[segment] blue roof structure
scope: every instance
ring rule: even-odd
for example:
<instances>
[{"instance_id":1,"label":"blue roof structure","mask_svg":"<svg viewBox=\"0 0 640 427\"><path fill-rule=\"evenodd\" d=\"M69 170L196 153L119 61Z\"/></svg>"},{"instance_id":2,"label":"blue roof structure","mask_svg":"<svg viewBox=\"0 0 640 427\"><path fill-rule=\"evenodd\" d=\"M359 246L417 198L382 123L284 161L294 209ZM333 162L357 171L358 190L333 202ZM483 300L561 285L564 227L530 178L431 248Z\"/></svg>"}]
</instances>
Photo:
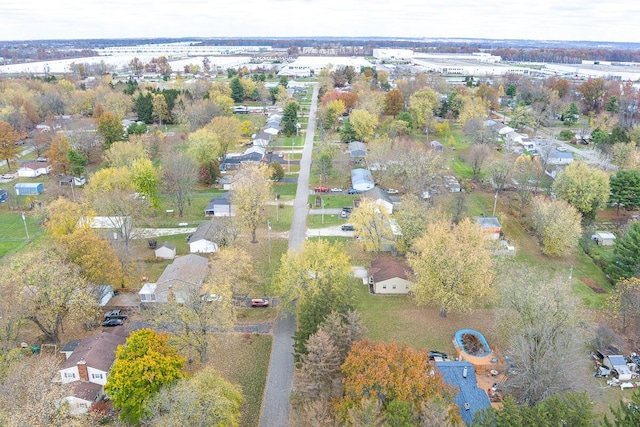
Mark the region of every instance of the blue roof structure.
<instances>
[{"instance_id":1,"label":"blue roof structure","mask_svg":"<svg viewBox=\"0 0 640 427\"><path fill-rule=\"evenodd\" d=\"M472 425L475 413L491 405L487 393L478 387L475 371L473 366L470 362L447 361L435 363L443 376L443 380L448 384L458 388L458 392L455 396L454 401L460 408L460 413L463 420L467 425Z\"/></svg>"},{"instance_id":2,"label":"blue roof structure","mask_svg":"<svg viewBox=\"0 0 640 427\"><path fill-rule=\"evenodd\" d=\"M375 184L372 176L370 170L364 169L359 168L357 169L352 169L351 173L352 181L352 187L359 191L367 191L374 188Z\"/></svg>"},{"instance_id":3,"label":"blue roof structure","mask_svg":"<svg viewBox=\"0 0 640 427\"><path fill-rule=\"evenodd\" d=\"M573 154L569 152L553 151L550 155L550 157L562 159L571 159L573 158Z\"/></svg>"}]
</instances>

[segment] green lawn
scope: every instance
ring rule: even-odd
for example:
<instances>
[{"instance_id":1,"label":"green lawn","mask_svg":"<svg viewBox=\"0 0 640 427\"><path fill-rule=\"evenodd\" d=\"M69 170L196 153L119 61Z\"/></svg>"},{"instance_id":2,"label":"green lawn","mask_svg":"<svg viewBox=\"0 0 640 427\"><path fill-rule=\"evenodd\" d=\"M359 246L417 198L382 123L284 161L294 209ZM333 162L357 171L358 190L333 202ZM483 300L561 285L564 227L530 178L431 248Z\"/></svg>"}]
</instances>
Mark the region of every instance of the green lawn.
<instances>
[{"instance_id":1,"label":"green lawn","mask_svg":"<svg viewBox=\"0 0 640 427\"><path fill-rule=\"evenodd\" d=\"M290 230L293 214L293 207L291 206L280 203L277 210L275 205L269 205L265 206L265 215L266 217L263 221L265 228L268 220L271 226L271 231L276 232L282 232Z\"/></svg>"},{"instance_id":2,"label":"green lawn","mask_svg":"<svg viewBox=\"0 0 640 427\"><path fill-rule=\"evenodd\" d=\"M309 201L310 205L314 208L320 208L316 207L315 200L316 196L322 197L325 209L341 208L345 206L353 206L353 200L361 196L357 195L333 195L330 193L322 193L324 194L309 195Z\"/></svg>"},{"instance_id":3,"label":"green lawn","mask_svg":"<svg viewBox=\"0 0 640 427\"><path fill-rule=\"evenodd\" d=\"M322 218L324 215L314 215L316 214L307 216L307 222L308 228L320 228L338 225L344 224L348 222L348 220L342 218L337 214L331 214L333 215L325 214L324 217L324 222Z\"/></svg>"},{"instance_id":4,"label":"green lawn","mask_svg":"<svg viewBox=\"0 0 640 427\"><path fill-rule=\"evenodd\" d=\"M273 188L272 192L280 194L281 199L288 200L294 199L296 194L297 188L297 183L276 182L273 184Z\"/></svg>"},{"instance_id":5,"label":"green lawn","mask_svg":"<svg viewBox=\"0 0 640 427\"><path fill-rule=\"evenodd\" d=\"M27 233L25 229L25 222L23 222L21 212L11 211L2 206L0 210L0 258L19 249L27 243ZM25 212L25 218L26 224L31 242L42 234L42 230L40 227L40 219L39 215L33 212Z\"/></svg>"}]
</instances>

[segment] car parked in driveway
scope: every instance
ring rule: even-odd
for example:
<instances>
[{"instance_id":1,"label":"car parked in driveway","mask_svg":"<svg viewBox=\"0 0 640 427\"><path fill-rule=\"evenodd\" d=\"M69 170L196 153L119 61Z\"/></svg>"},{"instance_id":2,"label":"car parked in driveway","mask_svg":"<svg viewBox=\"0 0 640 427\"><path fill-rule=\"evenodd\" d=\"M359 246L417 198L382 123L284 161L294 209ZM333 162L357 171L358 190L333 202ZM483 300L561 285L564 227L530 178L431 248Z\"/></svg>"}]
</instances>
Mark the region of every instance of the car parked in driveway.
<instances>
[{"instance_id":1,"label":"car parked in driveway","mask_svg":"<svg viewBox=\"0 0 640 427\"><path fill-rule=\"evenodd\" d=\"M0 177L0 179L14 179L15 177L15 175L11 174L2 174Z\"/></svg>"},{"instance_id":2,"label":"car parked in driveway","mask_svg":"<svg viewBox=\"0 0 640 427\"><path fill-rule=\"evenodd\" d=\"M317 186L313 188L315 192L319 192L324 193L322 192L327 192L330 190L326 187L322 186Z\"/></svg>"},{"instance_id":3,"label":"car parked in driveway","mask_svg":"<svg viewBox=\"0 0 640 427\"><path fill-rule=\"evenodd\" d=\"M388 194L397 194L400 192L397 189L389 188L386 190Z\"/></svg>"},{"instance_id":4,"label":"car parked in driveway","mask_svg":"<svg viewBox=\"0 0 640 427\"><path fill-rule=\"evenodd\" d=\"M566 152L567 150L567 148L563 146L560 146L556 147L556 150L560 152Z\"/></svg>"},{"instance_id":5,"label":"car parked in driveway","mask_svg":"<svg viewBox=\"0 0 640 427\"><path fill-rule=\"evenodd\" d=\"M354 194L358 194L362 193L358 190L353 188L351 188L348 190L348 194L352 195Z\"/></svg>"},{"instance_id":6,"label":"car parked in driveway","mask_svg":"<svg viewBox=\"0 0 640 427\"><path fill-rule=\"evenodd\" d=\"M104 318L107 320L112 319L125 319L129 316L121 310L117 309L118 310L111 310L104 314Z\"/></svg>"},{"instance_id":7,"label":"car parked in driveway","mask_svg":"<svg viewBox=\"0 0 640 427\"><path fill-rule=\"evenodd\" d=\"M340 188L333 188L329 191L332 192L341 192L344 191Z\"/></svg>"},{"instance_id":8,"label":"car parked in driveway","mask_svg":"<svg viewBox=\"0 0 640 427\"><path fill-rule=\"evenodd\" d=\"M269 302L268 298L253 298L251 301L251 307L267 307L269 306Z\"/></svg>"},{"instance_id":9,"label":"car parked in driveway","mask_svg":"<svg viewBox=\"0 0 640 427\"><path fill-rule=\"evenodd\" d=\"M119 318L111 318L102 322L102 326L105 327L112 327L122 325L124 322L124 320Z\"/></svg>"},{"instance_id":10,"label":"car parked in driveway","mask_svg":"<svg viewBox=\"0 0 640 427\"><path fill-rule=\"evenodd\" d=\"M202 300L206 302L210 302L221 301L222 299L222 297L220 295L216 294L210 294L208 295L204 295L202 296Z\"/></svg>"},{"instance_id":11,"label":"car parked in driveway","mask_svg":"<svg viewBox=\"0 0 640 427\"><path fill-rule=\"evenodd\" d=\"M349 224L345 224L341 226L341 230L344 231L354 231L355 229L353 225Z\"/></svg>"}]
</instances>

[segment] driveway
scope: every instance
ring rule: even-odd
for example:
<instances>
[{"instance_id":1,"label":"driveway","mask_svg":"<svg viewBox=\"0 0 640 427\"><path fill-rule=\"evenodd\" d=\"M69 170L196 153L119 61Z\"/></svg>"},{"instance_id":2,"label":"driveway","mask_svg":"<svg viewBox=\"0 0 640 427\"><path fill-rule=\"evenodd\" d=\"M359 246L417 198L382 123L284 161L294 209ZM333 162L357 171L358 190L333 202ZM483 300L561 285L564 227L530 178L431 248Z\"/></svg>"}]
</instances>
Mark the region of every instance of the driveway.
<instances>
[{"instance_id":1,"label":"driveway","mask_svg":"<svg viewBox=\"0 0 640 427\"><path fill-rule=\"evenodd\" d=\"M296 321L293 313L286 313L286 315L278 318L274 327L272 349L267 380L260 417L260 427L288 427L290 405L289 400L292 390L294 368L293 347L293 335L296 330ZM306 227L307 207L309 191L309 178L316 123L316 115L318 91L319 87L317 83L313 85L312 103L309 112L309 119L300 167L296 196L294 202L294 212L289 237L289 250L300 250L306 237Z\"/></svg>"},{"instance_id":2,"label":"driveway","mask_svg":"<svg viewBox=\"0 0 640 427\"><path fill-rule=\"evenodd\" d=\"M337 225L339 226L334 226L316 229L307 229L306 234L307 237L331 236L342 237L354 237L354 231L342 231L341 225Z\"/></svg>"}]
</instances>

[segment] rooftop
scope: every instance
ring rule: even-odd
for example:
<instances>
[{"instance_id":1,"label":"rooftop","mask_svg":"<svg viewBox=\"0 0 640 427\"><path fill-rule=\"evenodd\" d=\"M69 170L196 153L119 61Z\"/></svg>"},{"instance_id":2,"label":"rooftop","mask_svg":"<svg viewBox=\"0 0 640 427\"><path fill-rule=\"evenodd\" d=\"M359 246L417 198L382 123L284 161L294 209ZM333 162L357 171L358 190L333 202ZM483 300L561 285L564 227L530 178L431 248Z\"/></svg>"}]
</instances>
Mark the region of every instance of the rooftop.
<instances>
[{"instance_id":1,"label":"rooftop","mask_svg":"<svg viewBox=\"0 0 640 427\"><path fill-rule=\"evenodd\" d=\"M478 387L475 371L473 365L468 362L445 361L436 363L438 369L441 373L445 382L450 385L458 388L458 391L454 398L455 402L460 408L460 413L463 420L467 425L472 425L475 413L491 405L487 393Z\"/></svg>"},{"instance_id":2,"label":"rooftop","mask_svg":"<svg viewBox=\"0 0 640 427\"><path fill-rule=\"evenodd\" d=\"M86 338L81 341L63 365L61 369L66 369L77 365L80 360L84 360L87 366L107 372L111 367L115 359L115 353L117 346L125 343L126 338L112 333L104 331L96 335Z\"/></svg>"},{"instance_id":3,"label":"rooftop","mask_svg":"<svg viewBox=\"0 0 640 427\"><path fill-rule=\"evenodd\" d=\"M412 269L398 258L390 257L379 257L379 258L372 260L370 270L369 268L369 273L373 278L374 282L379 282L394 278L401 278L407 280L411 280L413 273Z\"/></svg>"}]
</instances>

